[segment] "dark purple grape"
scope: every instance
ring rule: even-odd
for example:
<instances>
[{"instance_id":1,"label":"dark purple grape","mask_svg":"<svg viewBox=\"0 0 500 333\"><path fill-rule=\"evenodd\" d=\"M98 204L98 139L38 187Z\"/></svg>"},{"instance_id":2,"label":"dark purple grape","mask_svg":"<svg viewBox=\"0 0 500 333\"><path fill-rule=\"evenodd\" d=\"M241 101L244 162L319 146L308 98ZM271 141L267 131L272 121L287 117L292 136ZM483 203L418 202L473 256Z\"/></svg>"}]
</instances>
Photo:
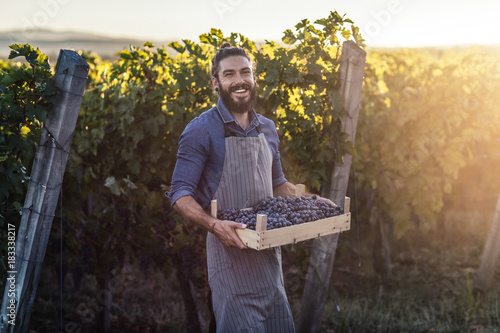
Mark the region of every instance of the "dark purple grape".
<instances>
[{"instance_id":1,"label":"dark purple grape","mask_svg":"<svg viewBox=\"0 0 500 333\"><path fill-rule=\"evenodd\" d=\"M263 214L268 216L267 229L269 230L303 223L322 219L343 214L345 212L339 207L332 207L320 200L318 200L318 196L314 195L309 198L303 196L299 198L293 197L269 197L256 204L252 210L245 210L243 211L235 209L224 210L218 212L218 218L223 219L230 220L246 224L249 229L255 230L256 222L256 214Z\"/></svg>"}]
</instances>

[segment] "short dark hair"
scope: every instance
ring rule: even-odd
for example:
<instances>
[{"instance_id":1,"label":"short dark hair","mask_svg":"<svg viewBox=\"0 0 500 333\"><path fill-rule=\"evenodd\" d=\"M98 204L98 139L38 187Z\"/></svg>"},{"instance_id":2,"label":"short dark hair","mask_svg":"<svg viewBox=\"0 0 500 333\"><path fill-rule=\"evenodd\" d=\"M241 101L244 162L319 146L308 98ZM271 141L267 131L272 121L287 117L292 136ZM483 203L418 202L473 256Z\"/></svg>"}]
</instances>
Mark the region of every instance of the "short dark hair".
<instances>
[{"instance_id":1,"label":"short dark hair","mask_svg":"<svg viewBox=\"0 0 500 333\"><path fill-rule=\"evenodd\" d=\"M218 73L220 66L220 61L226 58L233 56L243 56L248 59L251 64L252 62L249 55L245 49L238 47L233 47L229 42L224 42L220 47L218 52L213 56L212 60L212 67L211 72L212 76L218 79Z\"/></svg>"}]
</instances>

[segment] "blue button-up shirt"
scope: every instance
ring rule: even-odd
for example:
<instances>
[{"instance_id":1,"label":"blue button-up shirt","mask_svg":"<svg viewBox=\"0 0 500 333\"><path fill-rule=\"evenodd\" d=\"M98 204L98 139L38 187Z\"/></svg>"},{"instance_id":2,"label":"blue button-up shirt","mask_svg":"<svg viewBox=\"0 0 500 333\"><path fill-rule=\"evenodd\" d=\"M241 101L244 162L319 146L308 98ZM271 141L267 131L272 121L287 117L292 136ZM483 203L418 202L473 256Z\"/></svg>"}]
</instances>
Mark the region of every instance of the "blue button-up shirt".
<instances>
[{"instance_id":1,"label":"blue button-up shirt","mask_svg":"<svg viewBox=\"0 0 500 333\"><path fill-rule=\"evenodd\" d=\"M286 182L281 165L279 149L279 139L274 122L252 110L250 124L244 131L220 99L217 105L194 119L187 125L180 138L176 164L172 179L171 190L165 194L170 200L172 205L180 198L184 196L192 196L205 209L207 210L216 191L222 175L225 153L225 130L222 121L239 137L258 137L257 125L259 125L267 140L273 155L272 172L273 189Z\"/></svg>"}]
</instances>

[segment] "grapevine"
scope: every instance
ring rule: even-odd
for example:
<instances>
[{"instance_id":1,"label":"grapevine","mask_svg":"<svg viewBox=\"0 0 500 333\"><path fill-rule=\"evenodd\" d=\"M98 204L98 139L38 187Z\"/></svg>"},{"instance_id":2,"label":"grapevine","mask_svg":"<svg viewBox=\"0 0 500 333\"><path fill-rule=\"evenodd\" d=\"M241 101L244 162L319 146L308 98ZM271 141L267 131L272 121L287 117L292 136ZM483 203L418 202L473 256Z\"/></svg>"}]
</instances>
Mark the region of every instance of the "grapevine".
<instances>
[{"instance_id":1,"label":"grapevine","mask_svg":"<svg viewBox=\"0 0 500 333\"><path fill-rule=\"evenodd\" d=\"M0 63L0 203L0 227L4 228L9 223L17 225L20 221L22 204L27 191L30 171L43 124L55 101L58 92L47 56L40 51L27 44L12 44L9 59L23 57L27 63L18 63L8 62ZM1 233L0 238L1 253L3 257L7 248L5 237ZM4 262L0 260L0 270L3 274L6 269Z\"/></svg>"}]
</instances>

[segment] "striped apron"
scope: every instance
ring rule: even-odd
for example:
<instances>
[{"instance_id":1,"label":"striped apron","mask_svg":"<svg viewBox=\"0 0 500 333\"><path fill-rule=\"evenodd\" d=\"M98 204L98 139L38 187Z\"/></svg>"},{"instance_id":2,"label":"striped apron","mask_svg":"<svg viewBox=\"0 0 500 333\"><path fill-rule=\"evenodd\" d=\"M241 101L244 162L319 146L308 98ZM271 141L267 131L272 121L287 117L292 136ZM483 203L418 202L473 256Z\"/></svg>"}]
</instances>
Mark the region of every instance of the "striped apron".
<instances>
[{"instance_id":1,"label":"striped apron","mask_svg":"<svg viewBox=\"0 0 500 333\"><path fill-rule=\"evenodd\" d=\"M207 255L208 277L211 290L217 332L281 332L286 333L295 331L291 310L285 293L281 263L281 251L280 247L259 251L250 249L244 250L233 248L227 248L211 233L207 234ZM231 136L226 129L224 166L222 176L214 197L217 201L218 210L250 207L269 196L273 196L272 181L272 153L265 137L258 126L259 137L241 137Z\"/></svg>"}]
</instances>

